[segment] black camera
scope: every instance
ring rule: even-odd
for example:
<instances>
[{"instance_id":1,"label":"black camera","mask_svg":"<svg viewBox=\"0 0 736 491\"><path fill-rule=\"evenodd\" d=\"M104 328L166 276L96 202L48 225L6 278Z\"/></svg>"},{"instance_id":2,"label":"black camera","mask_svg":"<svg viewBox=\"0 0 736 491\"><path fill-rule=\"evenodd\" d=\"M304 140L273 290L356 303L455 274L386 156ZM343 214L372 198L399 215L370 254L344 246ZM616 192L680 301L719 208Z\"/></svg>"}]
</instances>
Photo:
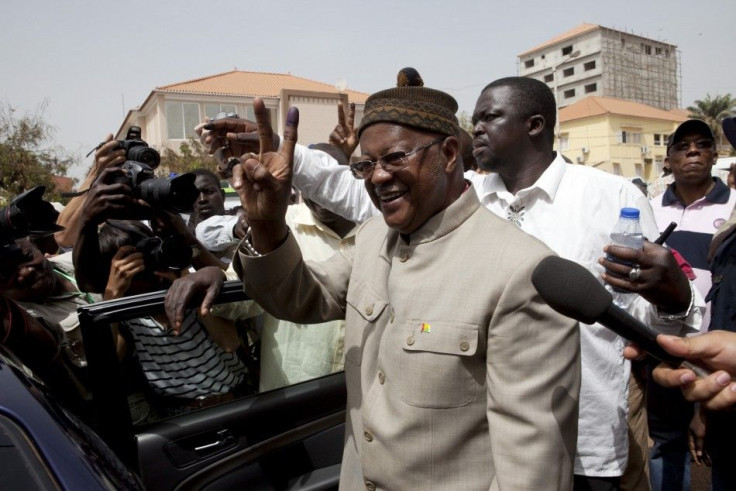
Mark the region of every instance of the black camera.
<instances>
[{"instance_id":1,"label":"black camera","mask_svg":"<svg viewBox=\"0 0 736 491\"><path fill-rule=\"evenodd\" d=\"M8 207L0 209L0 243L12 243L15 239L27 236L41 237L64 229L56 224L59 214L50 203L42 198L45 191L45 186L37 186L15 197Z\"/></svg>"},{"instance_id":2,"label":"black camera","mask_svg":"<svg viewBox=\"0 0 736 491\"><path fill-rule=\"evenodd\" d=\"M154 149L150 147L145 141L141 139L141 128L137 126L131 126L128 130L125 140L118 140L120 147L126 151L126 160L133 161L145 164L154 169L160 164L160 154Z\"/></svg>"},{"instance_id":3,"label":"black camera","mask_svg":"<svg viewBox=\"0 0 736 491\"><path fill-rule=\"evenodd\" d=\"M182 213L189 213L193 211L193 206L198 194L195 184L196 175L189 173L185 173L169 179L155 177L153 169L146 164L129 160L124 163L122 167L127 173L126 177L117 180L127 185L133 189L133 195L142 199L153 206L159 206Z\"/></svg>"},{"instance_id":4,"label":"black camera","mask_svg":"<svg viewBox=\"0 0 736 491\"><path fill-rule=\"evenodd\" d=\"M48 201L41 199L45 191L45 186L38 186L19 195L13 200L8 207L0 209L0 277L4 278L10 275L16 264L24 261L25 257L19 246L15 243L16 239L28 236L35 238L42 237L64 229L64 228L55 224L59 214Z\"/></svg>"},{"instance_id":5,"label":"black camera","mask_svg":"<svg viewBox=\"0 0 736 491\"><path fill-rule=\"evenodd\" d=\"M174 270L180 270L188 268L191 264L192 256L192 249L181 234L174 234L166 238L162 238L155 236L142 239L136 244L136 250L143 254L146 270L151 271Z\"/></svg>"}]
</instances>

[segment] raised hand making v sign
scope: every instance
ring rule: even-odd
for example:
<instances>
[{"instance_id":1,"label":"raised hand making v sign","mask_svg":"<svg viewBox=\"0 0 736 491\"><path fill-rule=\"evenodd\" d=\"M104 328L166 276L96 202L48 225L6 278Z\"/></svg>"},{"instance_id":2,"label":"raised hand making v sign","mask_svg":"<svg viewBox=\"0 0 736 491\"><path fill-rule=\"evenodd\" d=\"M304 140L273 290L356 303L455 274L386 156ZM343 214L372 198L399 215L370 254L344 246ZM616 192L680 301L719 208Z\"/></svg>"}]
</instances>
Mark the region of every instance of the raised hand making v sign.
<instances>
[{"instance_id":1,"label":"raised hand making v sign","mask_svg":"<svg viewBox=\"0 0 736 491\"><path fill-rule=\"evenodd\" d=\"M261 99L256 98L253 103L258 127L260 151L258 155L251 153L241 156L241 164L233 169L233 186L236 190L245 209L251 229L251 235L245 237L260 254L272 251L280 245L286 237L288 230L284 217L289 203L293 165L294 148L296 143L299 117L298 109L291 107L288 112L284 132L284 140L278 152L273 151L273 132L271 128L269 114Z\"/></svg>"}]
</instances>

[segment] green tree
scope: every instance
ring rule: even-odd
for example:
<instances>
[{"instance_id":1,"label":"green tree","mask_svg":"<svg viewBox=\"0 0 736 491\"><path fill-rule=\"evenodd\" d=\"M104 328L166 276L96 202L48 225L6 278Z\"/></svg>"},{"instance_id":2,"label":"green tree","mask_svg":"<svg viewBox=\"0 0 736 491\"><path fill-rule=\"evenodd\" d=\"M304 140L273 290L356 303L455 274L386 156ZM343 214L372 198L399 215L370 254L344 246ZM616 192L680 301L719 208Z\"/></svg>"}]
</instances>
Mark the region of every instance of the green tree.
<instances>
[{"instance_id":1,"label":"green tree","mask_svg":"<svg viewBox=\"0 0 736 491\"><path fill-rule=\"evenodd\" d=\"M191 137L180 144L178 153L166 147L161 157L161 162L157 170L157 174L162 175L167 175L172 172L178 174L188 172L198 168L205 168L216 172L217 165L213 157L208 154L206 149L199 141Z\"/></svg>"},{"instance_id":2,"label":"green tree","mask_svg":"<svg viewBox=\"0 0 736 491\"><path fill-rule=\"evenodd\" d=\"M60 194L53 180L53 176L65 176L69 167L78 162L78 157L67 152L63 148L53 145L53 135L56 129L44 120L43 115L46 105L44 101L35 113L19 115L16 109L6 103L0 103L0 200L7 200L27 190L40 185L46 186L45 200L60 200Z\"/></svg>"},{"instance_id":3,"label":"green tree","mask_svg":"<svg viewBox=\"0 0 736 491\"><path fill-rule=\"evenodd\" d=\"M729 94L713 97L708 93L704 99L694 101L694 105L687 108L690 113L689 117L703 120L710 126L716 139L719 151L723 144L723 136L721 124L724 118L733 115L736 110L736 99Z\"/></svg>"},{"instance_id":4,"label":"green tree","mask_svg":"<svg viewBox=\"0 0 736 491\"><path fill-rule=\"evenodd\" d=\"M473 130L472 117L466 111L462 111L457 116L459 125L461 129L465 130L468 134L473 135Z\"/></svg>"}]
</instances>

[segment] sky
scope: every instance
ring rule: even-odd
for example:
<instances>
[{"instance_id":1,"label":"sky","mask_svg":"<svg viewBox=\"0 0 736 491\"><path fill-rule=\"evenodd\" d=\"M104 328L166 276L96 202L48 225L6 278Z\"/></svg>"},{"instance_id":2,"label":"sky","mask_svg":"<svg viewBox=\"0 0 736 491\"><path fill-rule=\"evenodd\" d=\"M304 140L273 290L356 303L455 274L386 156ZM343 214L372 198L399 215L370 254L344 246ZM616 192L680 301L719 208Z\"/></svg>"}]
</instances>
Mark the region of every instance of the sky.
<instances>
[{"instance_id":1,"label":"sky","mask_svg":"<svg viewBox=\"0 0 736 491\"><path fill-rule=\"evenodd\" d=\"M159 0L115 2L104 0L23 0L3 5L3 26L0 35L0 102L22 113L35 113L43 106L43 116L56 130L53 143L80 157L81 163L70 170L71 177L84 177L93 158L83 156L120 125L126 112L141 105L153 88L236 69L290 74L332 84L343 78L350 89L370 93L393 86L399 68L412 65L421 73L426 86L447 91L457 99L461 111L471 112L482 87L498 78L517 74L517 55L584 22L629 32L677 45L681 53L683 108L706 95L736 94L736 64L734 60L736 0L541 1L531 0L513 2L453 0L283 1Z\"/></svg>"}]
</instances>

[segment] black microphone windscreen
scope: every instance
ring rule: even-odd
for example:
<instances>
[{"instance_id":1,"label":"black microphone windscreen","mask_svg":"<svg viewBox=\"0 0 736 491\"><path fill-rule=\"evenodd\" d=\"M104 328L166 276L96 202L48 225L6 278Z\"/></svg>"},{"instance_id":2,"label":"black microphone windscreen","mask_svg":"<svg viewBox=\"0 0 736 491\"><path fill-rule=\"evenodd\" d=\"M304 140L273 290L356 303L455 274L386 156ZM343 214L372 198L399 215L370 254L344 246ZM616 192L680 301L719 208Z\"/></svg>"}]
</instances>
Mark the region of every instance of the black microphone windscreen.
<instances>
[{"instance_id":1,"label":"black microphone windscreen","mask_svg":"<svg viewBox=\"0 0 736 491\"><path fill-rule=\"evenodd\" d=\"M554 256L548 256L537 265L532 274L532 283L542 298L556 311L586 324L593 324L605 312L612 303L612 296L586 268L572 261Z\"/></svg>"}]
</instances>

